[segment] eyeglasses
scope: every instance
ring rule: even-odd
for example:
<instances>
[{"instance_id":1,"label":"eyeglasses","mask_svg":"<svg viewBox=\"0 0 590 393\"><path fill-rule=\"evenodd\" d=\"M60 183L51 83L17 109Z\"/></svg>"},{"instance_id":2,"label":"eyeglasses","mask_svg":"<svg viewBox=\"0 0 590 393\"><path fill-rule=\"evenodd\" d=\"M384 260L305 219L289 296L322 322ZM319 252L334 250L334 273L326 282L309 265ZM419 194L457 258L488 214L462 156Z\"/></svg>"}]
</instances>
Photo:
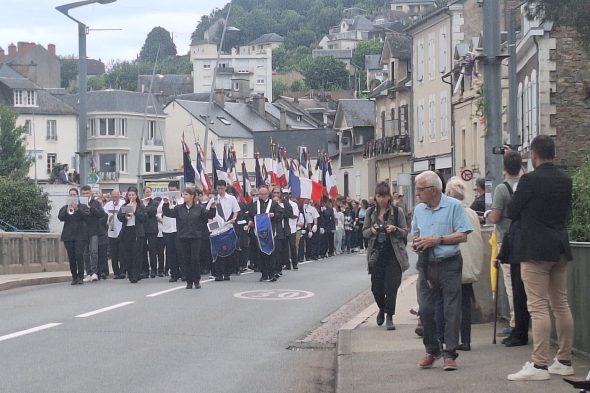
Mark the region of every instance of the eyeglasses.
<instances>
[{"instance_id":1,"label":"eyeglasses","mask_svg":"<svg viewBox=\"0 0 590 393\"><path fill-rule=\"evenodd\" d=\"M427 189L435 187L433 186L427 186L425 187L416 187L416 191L420 193L421 192Z\"/></svg>"}]
</instances>

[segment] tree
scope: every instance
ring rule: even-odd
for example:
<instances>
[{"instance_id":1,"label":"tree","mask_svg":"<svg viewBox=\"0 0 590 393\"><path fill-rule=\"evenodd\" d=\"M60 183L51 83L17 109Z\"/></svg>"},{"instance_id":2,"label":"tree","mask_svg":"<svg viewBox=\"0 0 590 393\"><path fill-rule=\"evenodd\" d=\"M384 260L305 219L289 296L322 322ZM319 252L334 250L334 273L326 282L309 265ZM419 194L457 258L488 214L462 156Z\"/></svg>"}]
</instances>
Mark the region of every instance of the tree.
<instances>
[{"instance_id":1,"label":"tree","mask_svg":"<svg viewBox=\"0 0 590 393\"><path fill-rule=\"evenodd\" d=\"M48 228L50 213L50 204L48 194L43 192L38 186L23 178L8 177L0 176L0 216L3 220L20 229L40 229L47 230Z\"/></svg>"},{"instance_id":2,"label":"tree","mask_svg":"<svg viewBox=\"0 0 590 393\"><path fill-rule=\"evenodd\" d=\"M313 89L325 88L330 90L336 88L347 88L349 83L349 74L344 63L330 56L320 56L302 65L302 72L305 78L306 85Z\"/></svg>"},{"instance_id":3,"label":"tree","mask_svg":"<svg viewBox=\"0 0 590 393\"><path fill-rule=\"evenodd\" d=\"M71 56L66 58L62 57L57 57L60 63L61 83L61 87L68 89L73 81L77 80L79 70L78 69L79 60Z\"/></svg>"},{"instance_id":4,"label":"tree","mask_svg":"<svg viewBox=\"0 0 590 393\"><path fill-rule=\"evenodd\" d=\"M543 21L550 20L562 25L573 27L579 35L579 41L587 50L590 49L590 3L586 0L529 0L526 9L526 13L529 18L538 18Z\"/></svg>"},{"instance_id":5,"label":"tree","mask_svg":"<svg viewBox=\"0 0 590 393\"><path fill-rule=\"evenodd\" d=\"M148 34L139 56L140 61L145 62L152 63L156 60L156 56L159 47L159 58L161 59L170 56L174 56L177 54L176 47L169 32L165 29L159 26L152 29Z\"/></svg>"},{"instance_id":6,"label":"tree","mask_svg":"<svg viewBox=\"0 0 590 393\"><path fill-rule=\"evenodd\" d=\"M301 92L306 90L306 88L305 84L303 80L294 80L291 85L290 90L294 92Z\"/></svg>"},{"instance_id":7,"label":"tree","mask_svg":"<svg viewBox=\"0 0 590 393\"><path fill-rule=\"evenodd\" d=\"M272 91L272 96L273 101L277 99L287 91L289 87L284 81L280 80L273 80Z\"/></svg>"},{"instance_id":8,"label":"tree","mask_svg":"<svg viewBox=\"0 0 590 393\"><path fill-rule=\"evenodd\" d=\"M366 68L365 61L365 55L374 55L381 54L383 46L383 43L377 39L371 39L373 40L361 41L359 42L356 47L353 51L352 63L363 70L367 69Z\"/></svg>"},{"instance_id":9,"label":"tree","mask_svg":"<svg viewBox=\"0 0 590 393\"><path fill-rule=\"evenodd\" d=\"M300 30L294 31L289 32L285 40L285 49L291 49L296 48L302 46L309 47L317 41L315 33L311 30Z\"/></svg>"},{"instance_id":10,"label":"tree","mask_svg":"<svg viewBox=\"0 0 590 393\"><path fill-rule=\"evenodd\" d=\"M27 174L33 160L27 156L23 142L24 138L24 127L16 127L17 113L7 106L0 106L0 146L2 150L0 152L0 176L12 176L18 178L24 178Z\"/></svg>"}]
</instances>

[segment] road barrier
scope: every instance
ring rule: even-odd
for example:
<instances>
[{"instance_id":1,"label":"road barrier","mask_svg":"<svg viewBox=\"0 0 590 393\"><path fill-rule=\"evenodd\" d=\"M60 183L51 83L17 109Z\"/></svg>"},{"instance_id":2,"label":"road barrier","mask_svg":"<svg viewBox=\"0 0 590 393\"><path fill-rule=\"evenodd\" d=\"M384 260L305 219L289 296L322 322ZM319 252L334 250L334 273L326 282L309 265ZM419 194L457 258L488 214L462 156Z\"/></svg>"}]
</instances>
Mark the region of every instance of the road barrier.
<instances>
[{"instance_id":1,"label":"road barrier","mask_svg":"<svg viewBox=\"0 0 590 393\"><path fill-rule=\"evenodd\" d=\"M53 271L65 271L69 270L69 266L67 254L59 233L54 233L2 232L0 235L0 274L12 274L35 273Z\"/></svg>"}]
</instances>

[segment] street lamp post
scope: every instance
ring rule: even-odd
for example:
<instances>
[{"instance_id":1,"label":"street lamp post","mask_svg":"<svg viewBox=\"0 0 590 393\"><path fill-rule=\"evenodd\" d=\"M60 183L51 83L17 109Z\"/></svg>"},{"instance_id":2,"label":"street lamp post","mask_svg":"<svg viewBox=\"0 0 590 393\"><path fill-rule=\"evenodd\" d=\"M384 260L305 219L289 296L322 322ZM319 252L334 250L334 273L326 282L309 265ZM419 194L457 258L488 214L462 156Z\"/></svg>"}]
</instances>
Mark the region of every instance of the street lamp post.
<instances>
[{"instance_id":1,"label":"street lamp post","mask_svg":"<svg viewBox=\"0 0 590 393\"><path fill-rule=\"evenodd\" d=\"M87 0L66 4L55 7L58 11L78 24L79 56L79 108L78 131L78 145L79 165L80 185L86 184L88 172L87 147L87 78L86 40L87 28L86 24L74 18L68 13L71 9L95 3L104 4L115 2L117 0Z\"/></svg>"}]
</instances>

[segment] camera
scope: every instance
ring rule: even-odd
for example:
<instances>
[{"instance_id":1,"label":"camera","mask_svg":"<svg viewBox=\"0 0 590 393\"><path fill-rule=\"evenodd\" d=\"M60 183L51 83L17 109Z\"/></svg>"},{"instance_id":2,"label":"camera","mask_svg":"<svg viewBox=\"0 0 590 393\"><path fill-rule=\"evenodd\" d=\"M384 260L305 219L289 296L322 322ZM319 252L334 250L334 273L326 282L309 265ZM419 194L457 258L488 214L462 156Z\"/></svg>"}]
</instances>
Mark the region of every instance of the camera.
<instances>
[{"instance_id":1,"label":"camera","mask_svg":"<svg viewBox=\"0 0 590 393\"><path fill-rule=\"evenodd\" d=\"M376 224L375 223L374 228L377 232L384 231L385 231L385 226L382 224Z\"/></svg>"},{"instance_id":2,"label":"camera","mask_svg":"<svg viewBox=\"0 0 590 393\"><path fill-rule=\"evenodd\" d=\"M505 148L503 147L493 147L492 150L492 154L503 155L505 151Z\"/></svg>"}]
</instances>

